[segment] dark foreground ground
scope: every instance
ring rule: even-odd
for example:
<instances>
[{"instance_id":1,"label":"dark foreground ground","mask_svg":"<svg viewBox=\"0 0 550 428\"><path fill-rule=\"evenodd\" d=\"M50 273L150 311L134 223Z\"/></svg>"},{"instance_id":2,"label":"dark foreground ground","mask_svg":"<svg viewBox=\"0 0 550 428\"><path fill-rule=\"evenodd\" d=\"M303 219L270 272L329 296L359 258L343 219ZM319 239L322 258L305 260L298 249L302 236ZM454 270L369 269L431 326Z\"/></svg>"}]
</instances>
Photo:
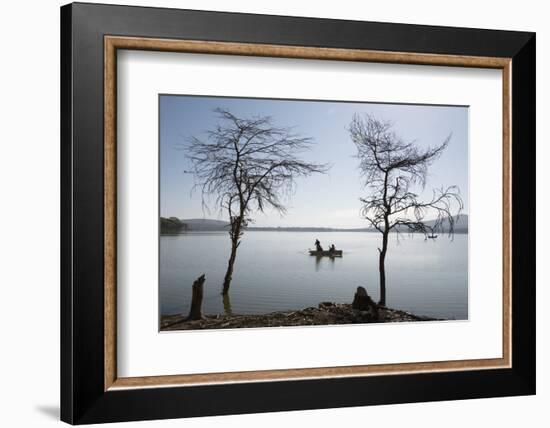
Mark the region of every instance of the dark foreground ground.
<instances>
[{"instance_id":1,"label":"dark foreground ground","mask_svg":"<svg viewBox=\"0 0 550 428\"><path fill-rule=\"evenodd\" d=\"M208 329L219 329L240 328L297 326L372 323L404 322L419 321L432 321L437 319L419 316L406 312L389 308L379 307L375 318L371 311L364 311L353 309L351 304L338 304L325 302L316 307L311 307L300 310L293 311L275 312L267 314L257 315L205 315L202 319L191 321L186 321L187 315L162 315L161 320L161 331Z\"/></svg>"}]
</instances>

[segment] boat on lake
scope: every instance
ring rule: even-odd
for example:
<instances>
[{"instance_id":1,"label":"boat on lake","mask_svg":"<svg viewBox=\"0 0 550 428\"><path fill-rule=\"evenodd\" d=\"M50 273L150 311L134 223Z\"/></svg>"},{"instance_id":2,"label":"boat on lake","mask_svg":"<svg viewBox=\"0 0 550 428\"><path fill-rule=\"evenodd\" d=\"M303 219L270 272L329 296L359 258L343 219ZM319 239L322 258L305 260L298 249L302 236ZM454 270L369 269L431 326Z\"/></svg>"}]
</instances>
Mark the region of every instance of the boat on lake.
<instances>
[{"instance_id":1,"label":"boat on lake","mask_svg":"<svg viewBox=\"0 0 550 428\"><path fill-rule=\"evenodd\" d=\"M334 251L326 250L321 251L315 250L309 250L309 254L312 256L321 257L342 257L343 253L343 250L332 250Z\"/></svg>"}]
</instances>

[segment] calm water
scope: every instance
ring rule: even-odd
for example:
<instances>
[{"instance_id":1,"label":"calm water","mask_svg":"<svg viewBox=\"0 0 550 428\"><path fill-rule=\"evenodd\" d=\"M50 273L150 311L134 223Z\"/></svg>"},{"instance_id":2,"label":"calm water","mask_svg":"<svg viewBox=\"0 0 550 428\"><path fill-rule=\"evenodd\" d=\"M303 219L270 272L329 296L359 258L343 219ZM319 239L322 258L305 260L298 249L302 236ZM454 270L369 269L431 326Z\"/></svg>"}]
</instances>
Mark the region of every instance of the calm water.
<instances>
[{"instance_id":1,"label":"calm water","mask_svg":"<svg viewBox=\"0 0 550 428\"><path fill-rule=\"evenodd\" d=\"M239 248L230 290L230 302L224 302L220 293L230 248L229 238L227 232L191 232L175 236L160 236L160 294L162 314L187 313L189 309L192 282L202 273L206 274L205 294L203 302L203 313L214 314L230 311L241 314L257 314L315 306L323 300L350 304L357 286L363 286L374 299L378 300L378 248L381 235L374 233L348 232L281 232L249 231L245 235ZM468 262L467 251L468 235L460 234L452 241L444 237L426 241L421 235L403 236L398 240L392 235L386 260L387 306L423 315L453 319L467 319L468 289L467 283ZM326 258L318 259L308 255L307 250L312 247L316 237L326 249L331 242L344 251L344 256L333 260Z\"/></svg>"}]
</instances>

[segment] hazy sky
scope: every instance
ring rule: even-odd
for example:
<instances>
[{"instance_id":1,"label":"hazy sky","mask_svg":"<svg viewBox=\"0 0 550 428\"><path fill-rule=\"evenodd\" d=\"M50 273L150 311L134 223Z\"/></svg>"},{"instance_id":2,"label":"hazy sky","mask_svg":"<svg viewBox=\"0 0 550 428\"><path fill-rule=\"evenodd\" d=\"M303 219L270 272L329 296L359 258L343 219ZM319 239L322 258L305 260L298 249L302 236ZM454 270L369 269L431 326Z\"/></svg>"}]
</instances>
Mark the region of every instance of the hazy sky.
<instances>
[{"instance_id":1,"label":"hazy sky","mask_svg":"<svg viewBox=\"0 0 550 428\"><path fill-rule=\"evenodd\" d=\"M200 191L192 192L193 176L183 171L192 169L186 157L185 145L189 136L204 137L206 130L213 128L219 119L213 111L216 107L226 108L239 117L266 115L272 116L277 126L292 127L295 133L313 138L314 142L311 150L301 154L302 158L321 163L330 163L332 167L327 175L314 175L297 181L296 191L287 201L288 213L283 217L273 212L254 215L254 226L314 226L350 228L368 226L359 215L360 203L358 198L366 193L359 173L355 147L349 137L347 129L354 113L368 113L380 119L393 121L395 132L407 141L414 140L419 147L433 146L440 143L452 132L452 138L446 152L430 167L426 189L422 194L427 198L431 196L431 188L458 184L465 206L464 213L468 213L468 107L458 107L314 101L297 101L239 98L160 95L160 210L163 217L226 219L225 213L219 213L215 206L210 213L202 211Z\"/></svg>"}]
</instances>

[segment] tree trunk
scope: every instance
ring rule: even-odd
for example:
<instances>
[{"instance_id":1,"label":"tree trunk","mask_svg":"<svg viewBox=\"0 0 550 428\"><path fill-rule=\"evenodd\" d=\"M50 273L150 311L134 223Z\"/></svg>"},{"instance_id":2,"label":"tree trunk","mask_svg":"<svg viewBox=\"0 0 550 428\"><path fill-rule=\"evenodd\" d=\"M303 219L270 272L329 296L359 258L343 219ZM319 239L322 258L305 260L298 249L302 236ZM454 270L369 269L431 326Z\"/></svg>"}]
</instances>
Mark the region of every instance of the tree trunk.
<instances>
[{"instance_id":1,"label":"tree trunk","mask_svg":"<svg viewBox=\"0 0 550 428\"><path fill-rule=\"evenodd\" d=\"M385 259L387 250L388 238L389 232L387 228L383 233L383 237L382 248L379 252L379 264L380 286L380 295L379 306L386 306L386 289L385 266Z\"/></svg>"},{"instance_id":2,"label":"tree trunk","mask_svg":"<svg viewBox=\"0 0 550 428\"><path fill-rule=\"evenodd\" d=\"M232 278L233 270L236 257L238 242L232 241L231 252L230 258L229 258L227 270L224 278L222 295L227 295L229 290L230 285Z\"/></svg>"},{"instance_id":3,"label":"tree trunk","mask_svg":"<svg viewBox=\"0 0 550 428\"><path fill-rule=\"evenodd\" d=\"M202 309L201 309L203 297L203 288L205 280L205 275L203 274L193 283L192 290L192 295L191 306L187 321L202 319Z\"/></svg>"},{"instance_id":4,"label":"tree trunk","mask_svg":"<svg viewBox=\"0 0 550 428\"><path fill-rule=\"evenodd\" d=\"M229 294L224 294L223 297L223 304L225 315L231 316L232 314L233 316L230 298Z\"/></svg>"},{"instance_id":5,"label":"tree trunk","mask_svg":"<svg viewBox=\"0 0 550 428\"><path fill-rule=\"evenodd\" d=\"M229 291L230 284L232 279L233 270L237 252L237 249L239 245L239 240L241 233L242 215L236 220L238 223L234 225L234 229L232 230L231 241L231 252L226 273L224 278L222 294L227 295Z\"/></svg>"}]
</instances>

